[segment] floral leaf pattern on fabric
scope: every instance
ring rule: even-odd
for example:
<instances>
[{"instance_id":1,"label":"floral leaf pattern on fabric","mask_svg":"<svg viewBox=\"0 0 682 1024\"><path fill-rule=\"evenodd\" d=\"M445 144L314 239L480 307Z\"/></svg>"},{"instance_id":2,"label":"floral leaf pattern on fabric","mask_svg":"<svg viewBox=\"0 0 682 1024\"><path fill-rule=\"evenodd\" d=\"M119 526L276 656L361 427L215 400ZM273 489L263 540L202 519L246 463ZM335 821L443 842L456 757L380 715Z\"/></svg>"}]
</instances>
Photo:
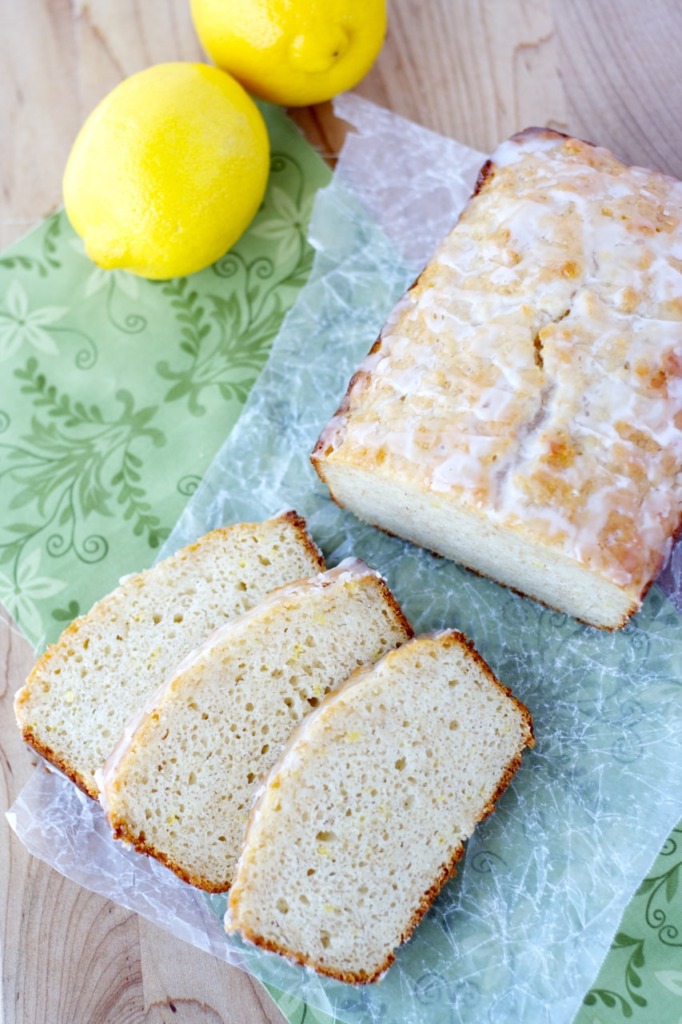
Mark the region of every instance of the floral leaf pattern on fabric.
<instances>
[{"instance_id":1,"label":"floral leaf pattern on fabric","mask_svg":"<svg viewBox=\"0 0 682 1024\"><path fill-rule=\"evenodd\" d=\"M26 252L20 244L9 248L0 257L0 267L9 270L16 270L33 271L43 278L47 276L51 269L61 268L61 261L59 257L59 238L62 227L62 218L54 215L45 222L40 237L40 243L38 247L31 246L32 251L30 255ZM34 251L41 254L35 256Z\"/></svg>"},{"instance_id":2,"label":"floral leaf pattern on fabric","mask_svg":"<svg viewBox=\"0 0 682 1024\"><path fill-rule=\"evenodd\" d=\"M312 250L305 237L313 193L329 180L329 171L279 109L265 108L272 149L272 179L252 227L216 265L190 277L155 283L120 271L104 271L93 264L60 211L0 256L0 598L38 648L114 586L122 574L148 566L234 422L269 353L270 344L312 265Z\"/></svg>"},{"instance_id":3,"label":"floral leaf pattern on fabric","mask_svg":"<svg viewBox=\"0 0 682 1024\"><path fill-rule=\"evenodd\" d=\"M122 316L117 313L116 294L121 294L134 302L140 297L140 281L136 276L120 270L103 270L92 263L88 258L80 238L73 238L72 243L73 248L87 263L89 273L83 289L84 296L88 298L101 292L104 293L105 310L110 321L118 330L128 334L136 334L147 328L147 319L136 312L127 312Z\"/></svg>"},{"instance_id":4,"label":"floral leaf pattern on fabric","mask_svg":"<svg viewBox=\"0 0 682 1024\"><path fill-rule=\"evenodd\" d=\"M149 425L156 411L154 406L136 410L132 394L121 388L114 397L118 412L107 416L98 405L74 401L38 372L38 361L33 358L14 375L25 382L19 392L33 398L40 413L32 416L29 430L12 444L0 442L2 461L0 476L4 492L13 491L8 507L10 511L32 507L31 523L11 523L10 532L17 535L0 544L0 561L11 561L15 586L20 587L22 564L40 553L37 543L55 559L71 553L80 561L88 564L105 559L110 546L104 535L88 533L87 524L92 512L98 511L100 516L111 517L117 503L125 520L133 520L133 532L137 537L146 531L149 546L155 549L166 534L139 484L142 459L136 451L145 440L160 448L166 441L162 431ZM58 591L51 590L42 596L51 596Z\"/></svg>"},{"instance_id":5,"label":"floral leaf pattern on fabric","mask_svg":"<svg viewBox=\"0 0 682 1024\"><path fill-rule=\"evenodd\" d=\"M164 396L167 403L186 398L188 411L195 416L204 416L207 410L201 399L208 389L216 388L225 399L236 397L243 402L253 382L281 318L281 305L277 299L274 322L267 323L257 318L250 309L242 313L242 304L234 294L227 299L215 294L208 295L206 306L199 305L196 291L185 291L186 279L165 283L162 289L176 311L183 338L179 349L189 357L182 369L173 369L167 361L160 361L156 366L159 376L172 384Z\"/></svg>"},{"instance_id":6,"label":"floral leaf pattern on fabric","mask_svg":"<svg viewBox=\"0 0 682 1024\"><path fill-rule=\"evenodd\" d=\"M186 401L189 414L203 417L207 411L203 397L215 388L223 398L244 402L281 323L286 296L283 290L302 284L310 270L312 253L306 241L306 229L312 206L312 193L306 189L301 167L290 156L274 153L268 203L260 212L251 230L252 238L265 240L267 255L260 252L252 258L233 248L211 268L219 282L230 283L229 293L209 292L202 303L198 292L184 279L157 283L175 313L181 338L177 364L164 359L155 366L159 376L170 385L164 396L166 402ZM292 183L289 189L277 183L283 176Z\"/></svg>"},{"instance_id":7,"label":"floral leaf pattern on fabric","mask_svg":"<svg viewBox=\"0 0 682 1024\"><path fill-rule=\"evenodd\" d=\"M609 1024L630 1019L642 1024L660 1024L682 1020L682 889L679 884L682 867L682 822L670 835L651 870L642 883L626 911L607 958L593 986L585 996L583 1007L576 1018L575 1024Z\"/></svg>"},{"instance_id":8,"label":"floral leaf pattern on fabric","mask_svg":"<svg viewBox=\"0 0 682 1024\"><path fill-rule=\"evenodd\" d=\"M60 593L66 586L64 581L55 577L40 575L41 550L35 549L28 553L25 559L16 558L10 573L0 570L0 600L14 618L26 624L26 628L35 631L40 631L41 623L37 602Z\"/></svg>"},{"instance_id":9,"label":"floral leaf pattern on fabric","mask_svg":"<svg viewBox=\"0 0 682 1024\"><path fill-rule=\"evenodd\" d=\"M50 355L56 355L58 351L57 346L49 331L50 327L67 313L65 308L49 307L29 309L28 295L17 278L11 281L5 296L4 305L0 307L0 362L8 359L24 346L31 346L39 352Z\"/></svg>"}]
</instances>

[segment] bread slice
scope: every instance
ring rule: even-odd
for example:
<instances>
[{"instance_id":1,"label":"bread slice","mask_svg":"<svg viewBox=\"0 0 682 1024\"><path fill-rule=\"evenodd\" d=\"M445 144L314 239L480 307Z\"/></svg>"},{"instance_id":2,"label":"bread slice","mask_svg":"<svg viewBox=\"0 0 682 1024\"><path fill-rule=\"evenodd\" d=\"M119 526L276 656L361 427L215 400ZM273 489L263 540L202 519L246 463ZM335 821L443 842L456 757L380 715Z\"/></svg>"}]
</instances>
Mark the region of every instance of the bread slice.
<instances>
[{"instance_id":1,"label":"bread slice","mask_svg":"<svg viewBox=\"0 0 682 1024\"><path fill-rule=\"evenodd\" d=\"M619 628L636 609L667 556L682 518L682 184L661 174L625 165L605 149L544 129L529 129L502 144L482 171L475 195L414 286L397 305L374 348L353 378L341 407L322 433L312 459L335 500L369 522L438 553L597 627Z\"/></svg>"},{"instance_id":2,"label":"bread slice","mask_svg":"<svg viewBox=\"0 0 682 1024\"><path fill-rule=\"evenodd\" d=\"M407 939L454 869L477 822L489 814L518 767L524 747L533 745L532 721L526 708L511 695L461 634L453 631L419 637L385 656L377 665L358 671L301 724L274 769L252 812L229 900L226 929L342 981L361 983L375 981L393 961L395 948Z\"/></svg>"},{"instance_id":3,"label":"bread slice","mask_svg":"<svg viewBox=\"0 0 682 1024\"><path fill-rule=\"evenodd\" d=\"M270 591L286 582L324 570L324 560L307 533L305 521L291 510L261 523L247 523L215 530L147 571L127 577L115 591L94 605L89 613L75 620L39 660L15 699L16 718L26 741L95 799L99 795L94 776L113 748L128 720L178 663L218 626L255 605Z\"/></svg>"},{"instance_id":4,"label":"bread slice","mask_svg":"<svg viewBox=\"0 0 682 1024\"><path fill-rule=\"evenodd\" d=\"M102 802L116 836L162 861L182 878L208 891L219 892L229 889L251 803L263 775L271 768L293 727L358 666L374 660L411 637L411 629L381 577L358 560L348 560L332 571L275 591L255 609L218 630L175 673L134 720L101 774Z\"/></svg>"}]
</instances>

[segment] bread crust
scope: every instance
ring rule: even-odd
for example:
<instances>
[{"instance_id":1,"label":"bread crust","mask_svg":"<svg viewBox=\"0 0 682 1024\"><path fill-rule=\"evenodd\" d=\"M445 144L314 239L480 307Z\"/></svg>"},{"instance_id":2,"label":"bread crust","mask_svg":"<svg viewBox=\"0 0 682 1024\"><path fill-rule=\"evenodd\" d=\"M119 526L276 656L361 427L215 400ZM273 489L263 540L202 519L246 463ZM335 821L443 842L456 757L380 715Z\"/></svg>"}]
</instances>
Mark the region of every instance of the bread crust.
<instances>
[{"instance_id":1,"label":"bread crust","mask_svg":"<svg viewBox=\"0 0 682 1024\"><path fill-rule=\"evenodd\" d=\"M51 669L50 662L65 653L82 628L87 627L93 613L101 617L106 616L110 608L117 600L117 588L103 597L87 612L76 618L64 630L56 641L49 645L34 665L23 686L16 695L14 704L15 716L24 741L49 763L74 782L82 792L96 801L99 795L96 785L90 784L73 764L68 761L45 740L38 737L31 726L23 721L22 706L31 700L33 687L39 686L42 679L49 676ZM286 509L270 518L270 522L285 521L291 525L302 548L311 559L319 572L323 572L326 567L322 553L310 536L305 519L293 509ZM199 549L211 544L218 538L227 536L233 531L261 527L260 523L251 522L230 525L214 529L180 550L186 555L190 555ZM156 565L132 575L142 578L155 571Z\"/></svg>"},{"instance_id":2,"label":"bread crust","mask_svg":"<svg viewBox=\"0 0 682 1024\"><path fill-rule=\"evenodd\" d=\"M23 740L43 758L71 780L84 794L96 800L97 792L95 788L89 785L77 769L63 758L52 748L37 737L31 727L21 722L19 709L29 698L29 688L45 673L50 661L66 647L70 638L77 634L86 615L83 615L74 620L63 632L55 643L51 644L39 658L27 678L26 682L15 698L14 709Z\"/></svg>"},{"instance_id":3,"label":"bread crust","mask_svg":"<svg viewBox=\"0 0 682 1024\"><path fill-rule=\"evenodd\" d=\"M383 577L360 559L350 558L325 573L286 584L271 592L259 605L226 623L185 659L138 710L97 775L100 786L99 797L115 838L127 843L141 853L155 858L188 883L207 892L222 893L229 889L233 880L231 875L216 881L200 873L195 873L181 864L160 846L148 840L144 829L135 832L123 814L117 813L112 794L117 792L120 774L125 771L126 761L146 745L145 730L158 719L157 710L168 693L174 690L177 681L193 663L200 661L206 648L210 649L219 638L220 632L248 624L253 629L253 619L262 614L268 605L276 607L283 598L302 589L325 590L335 585L347 575L354 577L359 587L372 589L372 594L391 619L393 628L404 643L414 636L413 630Z\"/></svg>"},{"instance_id":4,"label":"bread crust","mask_svg":"<svg viewBox=\"0 0 682 1024\"><path fill-rule=\"evenodd\" d=\"M30 727L23 727L21 731L22 738L33 750L52 766L57 769L68 778L87 796L97 801L98 795L87 783L78 771L62 759L60 755L43 743L39 738L35 736Z\"/></svg>"},{"instance_id":5,"label":"bread crust","mask_svg":"<svg viewBox=\"0 0 682 1024\"><path fill-rule=\"evenodd\" d=\"M349 429L346 422L352 424L356 405L363 414L363 397L361 393L364 377L370 382L374 379L374 369L382 352L388 346L390 360L390 348L388 341L392 335L392 320L384 329L370 351L364 362L352 377L339 405L337 412L319 436L310 457L313 466L318 475L330 488L333 500L341 507L353 507L348 494L344 494L343 503L337 500L333 492L330 478L331 474L327 472L326 462L343 443ZM470 201L460 218L465 217L471 208L471 201L481 194L495 179L499 170L505 168L511 151L506 148L510 143L531 144L537 140L540 148L544 148L546 143L550 147L553 140L567 141L571 157L577 157L577 166L590 165L599 168L602 163L619 164L609 153L590 141L573 137L565 133L542 127L529 127L515 134L501 147L500 154L504 151L504 155L500 159L500 164L496 163L496 159L489 160L482 166ZM643 567L636 566L630 577L630 584L621 582L612 584L613 588L622 587L622 600L616 600L617 608L605 623L599 621L599 614L595 615L597 621L592 621L590 617L593 611L586 607L584 615L571 609L570 613L585 625L608 632L621 629L626 626L633 613L637 611L656 577L655 563L656 559L656 545L650 544L646 564L642 563ZM558 594L556 603L547 598L547 594L540 596L531 591L525 591L520 587L501 579L486 569L481 570L470 564L465 555L458 554L455 560L470 570L487 578L492 579L522 596L530 596L553 610L564 611ZM593 548L600 547L596 555L593 549L589 559L595 557L596 561L584 560L584 555L570 554L577 568L593 571L601 580L609 581L608 569L601 566L601 552L609 549L611 540L601 540L606 533L606 526L602 526L602 532L598 544L593 543ZM675 508L674 522L669 522L667 539L668 543L676 541L682 531L682 509L678 514ZM666 364L661 373L663 382L651 386L665 389L667 380L680 375L680 368L671 364L669 368ZM371 508L365 508L364 512L354 511L367 521L391 534L392 530L373 520ZM670 180L653 172L641 172L642 175L651 175L652 181L665 191L665 187L670 187ZM635 517L633 521L640 536L644 536L647 528L646 521ZM617 531L621 527L611 526L615 546L622 545L625 549L627 542L622 542ZM357 458L367 458L367 465L377 469L377 465L372 462L374 449L367 449L368 453ZM401 301L412 296L423 276L420 277L403 296ZM641 230L655 240L655 234L651 234L652 228L645 223ZM662 542L662 554L658 561L658 570L663 567L666 557ZM679 201L671 201L673 210L672 217L677 217L675 211L679 206ZM626 580L629 570L627 558L623 563ZM625 166L621 165L625 176L633 170ZM633 540L631 544L632 551L639 547ZM383 461L386 452L383 446L380 452ZM367 430L367 422L360 418L360 422ZM660 298L660 294L654 291L652 296ZM616 573L613 581L620 580ZM653 513L649 513L654 521L656 517ZM479 506L485 509L484 500ZM616 563L616 568L620 568L621 563ZM424 547L429 548L429 544L425 542ZM660 234L659 238L665 238L664 234ZM674 420L682 419L682 414ZM655 231L663 230L656 226ZM640 510L639 515L643 516L644 512ZM358 392L359 385L359 397L354 397ZM632 217L638 219L636 213ZM629 218L622 216L624 221ZM635 472L639 471L636 465ZM633 181L640 180L635 177ZM421 484L426 487L426 483Z\"/></svg>"},{"instance_id":6,"label":"bread crust","mask_svg":"<svg viewBox=\"0 0 682 1024\"><path fill-rule=\"evenodd\" d=\"M446 647L463 647L491 685L512 702L519 712L524 726L525 737L522 746L503 769L495 790L475 820L475 826L492 813L498 800L505 791L522 762L522 751L535 745L534 727L529 710L496 676L472 643L461 631L453 629L434 632L423 637L436 639ZM354 985L370 984L379 980L395 960L395 951L391 951L375 969L370 971L349 971L337 970L300 951L294 951L253 931L247 924L239 923L238 931L243 937L258 947L278 954L293 962L309 967L321 974ZM245 835L257 817L260 805L266 798L268 785L274 784L288 753L304 735L306 727L314 718L324 714L324 709L371 671L372 666L361 666L353 672L340 688L326 696L314 713L300 724L290 738L253 804L246 828ZM439 868L429 888L424 892L400 936L399 946L408 940L445 885L456 873L456 868L463 855L465 847L463 843L459 843ZM384 660L389 660L399 652L399 648L384 655Z\"/></svg>"},{"instance_id":7,"label":"bread crust","mask_svg":"<svg viewBox=\"0 0 682 1024\"><path fill-rule=\"evenodd\" d=\"M219 894L229 891L232 879L227 879L221 883L213 882L203 876L194 874L190 872L159 848L147 843L143 832L137 834L131 831L125 822L113 816L109 816L109 823L112 829L114 838L134 848L137 852L152 857L163 864L182 880L195 887L212 894Z\"/></svg>"},{"instance_id":8,"label":"bread crust","mask_svg":"<svg viewBox=\"0 0 682 1024\"><path fill-rule=\"evenodd\" d=\"M288 509L273 518L278 519L282 519L288 521L296 530L300 542L303 547L315 561L319 572L324 572L326 568L325 559L320 549L315 543L310 535L305 518L293 509ZM231 529L228 527L220 529L224 530Z\"/></svg>"}]
</instances>

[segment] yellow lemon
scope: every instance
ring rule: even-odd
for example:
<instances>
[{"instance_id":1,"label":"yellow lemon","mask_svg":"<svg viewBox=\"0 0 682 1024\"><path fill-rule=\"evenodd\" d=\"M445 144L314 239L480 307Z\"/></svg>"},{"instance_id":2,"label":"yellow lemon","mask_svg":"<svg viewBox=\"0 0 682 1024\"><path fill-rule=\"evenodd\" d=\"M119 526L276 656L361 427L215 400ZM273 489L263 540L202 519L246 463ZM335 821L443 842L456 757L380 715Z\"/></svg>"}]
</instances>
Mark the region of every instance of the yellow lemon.
<instances>
[{"instance_id":1,"label":"yellow lemon","mask_svg":"<svg viewBox=\"0 0 682 1024\"><path fill-rule=\"evenodd\" d=\"M93 262L106 269L121 268L149 278L160 279L188 274L207 266L221 256L242 235L262 201L269 170L269 144L266 128L259 110L240 85L225 72L203 64L170 63L153 66L125 80L106 96L84 123L69 156L63 180L65 210Z\"/></svg>"},{"instance_id":2,"label":"yellow lemon","mask_svg":"<svg viewBox=\"0 0 682 1024\"><path fill-rule=\"evenodd\" d=\"M216 64L232 74L253 94L268 101L284 105L297 106L321 102L355 85L371 67L382 45L386 29L386 0L191 0L191 9L196 30L207 53Z\"/></svg>"}]
</instances>

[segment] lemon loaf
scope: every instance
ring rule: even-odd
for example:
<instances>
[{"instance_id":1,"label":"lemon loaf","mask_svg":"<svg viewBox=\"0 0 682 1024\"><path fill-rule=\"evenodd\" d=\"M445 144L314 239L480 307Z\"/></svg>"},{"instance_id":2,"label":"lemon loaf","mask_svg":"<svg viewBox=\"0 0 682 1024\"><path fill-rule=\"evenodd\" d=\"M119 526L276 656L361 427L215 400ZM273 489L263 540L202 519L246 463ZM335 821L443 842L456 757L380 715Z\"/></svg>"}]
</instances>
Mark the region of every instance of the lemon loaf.
<instances>
[{"instance_id":1,"label":"lemon loaf","mask_svg":"<svg viewBox=\"0 0 682 1024\"><path fill-rule=\"evenodd\" d=\"M347 560L334 570L274 591L256 608L216 631L179 669L134 719L100 775L102 802L116 836L161 860L182 878L208 891L221 892L229 887L252 800L263 776L270 768L295 725L358 666L374 660L411 637L411 630L382 578L358 560Z\"/></svg>"},{"instance_id":2,"label":"lemon loaf","mask_svg":"<svg viewBox=\"0 0 682 1024\"><path fill-rule=\"evenodd\" d=\"M625 624L662 566L680 524L682 500L682 184L661 174L625 165L606 150L546 129L528 129L502 144L481 172L477 192L416 283L398 304L369 355L352 379L341 407L323 431L311 459L336 501L367 521L447 557L595 626L614 629Z\"/></svg>"},{"instance_id":3,"label":"lemon loaf","mask_svg":"<svg viewBox=\"0 0 682 1024\"><path fill-rule=\"evenodd\" d=\"M98 797L94 774L112 750L128 720L178 663L218 626L255 605L267 593L282 584L324 570L323 558L307 533L305 521L291 510L262 523L241 524L214 531L150 569L125 579L117 589L96 604L89 613L75 620L41 657L15 700L16 718L26 741L94 798Z\"/></svg>"},{"instance_id":4,"label":"lemon loaf","mask_svg":"<svg viewBox=\"0 0 682 1024\"><path fill-rule=\"evenodd\" d=\"M229 901L225 927L262 946L345 981L362 983L376 980L394 959L394 949L407 939L455 867L477 822L489 814L519 765L524 747L534 745L530 713L504 688L461 634L450 631L416 638L375 664L356 673L299 726L253 808Z\"/></svg>"}]
</instances>

